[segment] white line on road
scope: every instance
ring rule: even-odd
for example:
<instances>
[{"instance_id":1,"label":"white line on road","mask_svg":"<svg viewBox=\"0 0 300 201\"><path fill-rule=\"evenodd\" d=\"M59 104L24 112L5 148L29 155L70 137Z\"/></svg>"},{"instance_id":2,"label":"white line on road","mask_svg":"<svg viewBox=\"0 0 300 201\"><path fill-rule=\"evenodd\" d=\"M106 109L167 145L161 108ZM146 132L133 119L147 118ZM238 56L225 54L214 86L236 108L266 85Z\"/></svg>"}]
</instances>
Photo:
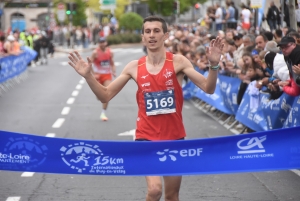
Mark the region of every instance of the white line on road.
<instances>
[{"instance_id":1,"label":"white line on road","mask_svg":"<svg viewBox=\"0 0 300 201\"><path fill-rule=\"evenodd\" d=\"M69 114L70 108L71 107L64 107L61 113L62 115L66 115Z\"/></svg>"},{"instance_id":2,"label":"white line on road","mask_svg":"<svg viewBox=\"0 0 300 201\"><path fill-rule=\"evenodd\" d=\"M82 87L82 85L78 84L76 87L77 90L80 90Z\"/></svg>"},{"instance_id":3,"label":"white line on road","mask_svg":"<svg viewBox=\"0 0 300 201\"><path fill-rule=\"evenodd\" d=\"M296 169L292 169L291 171L298 175L299 177L300 175L300 171Z\"/></svg>"},{"instance_id":4,"label":"white line on road","mask_svg":"<svg viewBox=\"0 0 300 201\"><path fill-rule=\"evenodd\" d=\"M50 133L46 134L46 137L55 137L56 134L54 133Z\"/></svg>"},{"instance_id":5,"label":"white line on road","mask_svg":"<svg viewBox=\"0 0 300 201\"><path fill-rule=\"evenodd\" d=\"M67 100L67 104L73 104L75 100L76 99L72 97Z\"/></svg>"},{"instance_id":6,"label":"white line on road","mask_svg":"<svg viewBox=\"0 0 300 201\"><path fill-rule=\"evenodd\" d=\"M133 140L135 140L135 129L131 129L133 130L122 132L124 133L119 133L118 136L133 136Z\"/></svg>"},{"instance_id":7,"label":"white line on road","mask_svg":"<svg viewBox=\"0 0 300 201\"><path fill-rule=\"evenodd\" d=\"M5 200L8 201L19 201L21 197L9 197Z\"/></svg>"},{"instance_id":8,"label":"white line on road","mask_svg":"<svg viewBox=\"0 0 300 201\"><path fill-rule=\"evenodd\" d=\"M120 62L114 62L114 65L117 66L119 66L123 64Z\"/></svg>"},{"instance_id":9,"label":"white line on road","mask_svg":"<svg viewBox=\"0 0 300 201\"><path fill-rule=\"evenodd\" d=\"M63 123L64 123L65 119L63 118L58 118L54 124L53 123L52 128L60 128Z\"/></svg>"},{"instance_id":10,"label":"white line on road","mask_svg":"<svg viewBox=\"0 0 300 201\"><path fill-rule=\"evenodd\" d=\"M72 92L72 96L77 96L79 93L79 91L75 90Z\"/></svg>"},{"instance_id":11,"label":"white line on road","mask_svg":"<svg viewBox=\"0 0 300 201\"><path fill-rule=\"evenodd\" d=\"M65 61L60 63L62 66L67 66L68 64L69 63Z\"/></svg>"},{"instance_id":12,"label":"white line on road","mask_svg":"<svg viewBox=\"0 0 300 201\"><path fill-rule=\"evenodd\" d=\"M80 84L84 84L85 83L85 79L81 79L79 82Z\"/></svg>"},{"instance_id":13,"label":"white line on road","mask_svg":"<svg viewBox=\"0 0 300 201\"><path fill-rule=\"evenodd\" d=\"M21 177L32 177L33 176L35 172L23 172L21 175Z\"/></svg>"}]
</instances>

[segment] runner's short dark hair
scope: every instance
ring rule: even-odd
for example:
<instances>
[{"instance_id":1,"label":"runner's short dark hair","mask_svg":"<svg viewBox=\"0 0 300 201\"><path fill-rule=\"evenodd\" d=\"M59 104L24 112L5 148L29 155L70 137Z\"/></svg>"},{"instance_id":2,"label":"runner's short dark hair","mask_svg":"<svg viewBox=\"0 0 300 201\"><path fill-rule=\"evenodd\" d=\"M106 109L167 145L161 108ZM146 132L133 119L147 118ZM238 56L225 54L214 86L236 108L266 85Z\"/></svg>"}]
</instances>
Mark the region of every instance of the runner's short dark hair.
<instances>
[{"instance_id":1,"label":"runner's short dark hair","mask_svg":"<svg viewBox=\"0 0 300 201\"><path fill-rule=\"evenodd\" d=\"M142 33L143 35L144 33L144 25L147 21L148 22L158 21L162 23L163 32L166 33L168 32L167 24L165 20L162 18L158 16L150 16L146 18L145 18L143 22Z\"/></svg>"}]
</instances>

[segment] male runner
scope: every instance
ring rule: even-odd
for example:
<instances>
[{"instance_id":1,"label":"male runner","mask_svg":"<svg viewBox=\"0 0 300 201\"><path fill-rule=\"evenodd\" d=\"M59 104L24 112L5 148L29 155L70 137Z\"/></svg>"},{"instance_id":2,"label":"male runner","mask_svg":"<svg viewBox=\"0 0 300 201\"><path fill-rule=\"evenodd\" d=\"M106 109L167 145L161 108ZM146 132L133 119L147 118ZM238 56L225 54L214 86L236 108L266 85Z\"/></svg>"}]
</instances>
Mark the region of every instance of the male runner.
<instances>
[{"instance_id":1,"label":"male runner","mask_svg":"<svg viewBox=\"0 0 300 201\"><path fill-rule=\"evenodd\" d=\"M183 124L182 115L183 98L181 85L184 74L199 87L207 93L213 94L216 86L218 65L222 51L223 45L220 38L212 41L207 51L207 56L211 65L207 79L195 70L189 60L181 55L176 55L166 52L164 46L164 42L169 36L166 23L161 17L151 16L144 19L142 34L142 39L147 48L148 55L143 57L139 60L135 60L127 64L120 75L109 86L104 86L98 83L91 73L92 61L88 58L86 63L77 52L71 53L69 57L70 61L69 63L79 74L83 76L96 96L104 103L112 99L125 85L131 78L138 84L137 98L137 102L139 109L137 121L136 136L137 141L143 141L174 140L183 139L186 135ZM182 176L164 176L165 198L166 201L179 201L179 193ZM159 201L162 195L162 182L160 176L146 176L148 191L146 197L146 201Z\"/></svg>"},{"instance_id":2,"label":"male runner","mask_svg":"<svg viewBox=\"0 0 300 201\"><path fill-rule=\"evenodd\" d=\"M116 77L116 72L114 63L113 58L113 54L107 46L106 38L102 37L101 37L98 42L99 43L99 47L94 50L92 55L91 58L92 63L93 61L92 69L94 76L98 82L104 86L108 86L111 82L112 80L112 76ZM107 121L108 119L105 113L108 105L108 102L103 102L102 105L102 111L100 117L101 121Z\"/></svg>"}]
</instances>

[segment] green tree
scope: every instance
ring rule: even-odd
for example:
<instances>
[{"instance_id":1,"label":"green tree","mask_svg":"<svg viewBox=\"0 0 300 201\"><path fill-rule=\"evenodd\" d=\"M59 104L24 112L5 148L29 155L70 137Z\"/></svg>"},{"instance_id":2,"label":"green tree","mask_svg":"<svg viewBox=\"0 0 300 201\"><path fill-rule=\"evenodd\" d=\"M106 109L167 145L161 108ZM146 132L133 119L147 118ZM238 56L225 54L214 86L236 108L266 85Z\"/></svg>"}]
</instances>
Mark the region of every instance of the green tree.
<instances>
[{"instance_id":1,"label":"green tree","mask_svg":"<svg viewBox=\"0 0 300 201\"><path fill-rule=\"evenodd\" d=\"M73 13L72 17L73 25L78 26L84 26L88 23L86 21L87 17L85 13L86 7L86 5L84 1L82 0L74 0L74 3L76 3L76 13Z\"/></svg>"},{"instance_id":2,"label":"green tree","mask_svg":"<svg viewBox=\"0 0 300 201\"><path fill-rule=\"evenodd\" d=\"M149 7L151 11L162 15L165 16L170 16L174 14L174 2L177 0L148 0ZM186 12L193 6L197 3L203 3L207 1L205 0L179 0L180 4L180 14L182 14Z\"/></svg>"},{"instance_id":3,"label":"green tree","mask_svg":"<svg viewBox=\"0 0 300 201\"><path fill-rule=\"evenodd\" d=\"M127 13L126 13L121 16L119 24L120 28L124 28L126 30L132 31L136 30L140 30L142 28L143 22L143 18L139 15L135 13L131 12Z\"/></svg>"}]
</instances>

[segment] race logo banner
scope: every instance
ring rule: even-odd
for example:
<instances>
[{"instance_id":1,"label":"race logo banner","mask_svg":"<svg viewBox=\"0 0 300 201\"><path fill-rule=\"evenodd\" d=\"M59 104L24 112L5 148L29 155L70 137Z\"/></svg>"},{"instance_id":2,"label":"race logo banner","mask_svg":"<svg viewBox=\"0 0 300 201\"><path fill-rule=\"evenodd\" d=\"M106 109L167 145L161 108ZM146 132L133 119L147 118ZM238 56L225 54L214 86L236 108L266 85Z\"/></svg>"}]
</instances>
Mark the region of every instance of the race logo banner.
<instances>
[{"instance_id":1,"label":"race logo banner","mask_svg":"<svg viewBox=\"0 0 300 201\"><path fill-rule=\"evenodd\" d=\"M230 173L281 170L300 168L300 148L299 144L300 138L300 127L262 132L252 134L204 139L174 141L146 142L110 141L97 141L55 138L51 138L25 134L2 131L0 131L1 140L0 143L0 170L15 171L25 171L46 173L67 174L102 175L184 175Z\"/></svg>"}]
</instances>

